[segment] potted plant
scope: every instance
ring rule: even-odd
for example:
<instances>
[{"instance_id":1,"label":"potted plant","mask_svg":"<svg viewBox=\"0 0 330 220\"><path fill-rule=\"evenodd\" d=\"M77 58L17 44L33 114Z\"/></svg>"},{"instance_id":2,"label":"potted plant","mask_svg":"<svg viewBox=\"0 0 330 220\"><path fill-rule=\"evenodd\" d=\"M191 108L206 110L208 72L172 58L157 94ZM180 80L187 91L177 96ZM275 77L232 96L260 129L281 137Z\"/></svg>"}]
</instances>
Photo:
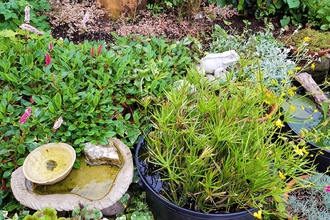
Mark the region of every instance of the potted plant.
<instances>
[{"instance_id":1,"label":"potted plant","mask_svg":"<svg viewBox=\"0 0 330 220\"><path fill-rule=\"evenodd\" d=\"M288 220L297 219L329 219L330 217L329 206L330 208L330 187L329 189L330 176L318 173L311 175L304 175L296 179L292 179L287 185L287 189L289 190L285 195L285 199L287 200L286 209L289 216Z\"/></svg>"},{"instance_id":2,"label":"potted plant","mask_svg":"<svg viewBox=\"0 0 330 220\"><path fill-rule=\"evenodd\" d=\"M262 83L247 86L244 93L237 93L237 89L243 85L239 82L229 82L223 85L210 82L190 72L188 76L186 86L168 91L166 100L160 107L158 111L152 112L154 127L139 143L136 153L137 168L149 198L149 205L157 219L203 219L207 218L220 219L248 219L261 218L261 211L266 215L281 214L276 212L276 207L281 207L286 177L296 177L306 172L310 172L310 162L302 159L307 155L298 155L296 149L302 147L290 142L283 141L286 135L277 132L277 128L282 126L279 115L275 114L261 123L257 120L264 114L267 108L261 100L265 99L263 92L255 93L257 88L263 91ZM195 92L191 93L191 86L195 86ZM162 204L166 204L166 212L164 207Z\"/></svg>"}]
</instances>

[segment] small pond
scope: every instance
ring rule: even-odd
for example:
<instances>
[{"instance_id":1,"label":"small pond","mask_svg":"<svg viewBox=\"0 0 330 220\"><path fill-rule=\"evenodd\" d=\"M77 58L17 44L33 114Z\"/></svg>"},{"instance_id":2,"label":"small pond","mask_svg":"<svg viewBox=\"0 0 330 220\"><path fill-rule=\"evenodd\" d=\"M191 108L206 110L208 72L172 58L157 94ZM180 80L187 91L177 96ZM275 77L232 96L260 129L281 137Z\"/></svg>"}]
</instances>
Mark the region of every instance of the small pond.
<instances>
[{"instance_id":1,"label":"small pond","mask_svg":"<svg viewBox=\"0 0 330 220\"><path fill-rule=\"evenodd\" d=\"M301 129L305 128L306 129L314 134L320 138L316 139L314 138L310 139L306 139L314 146L320 147L324 150L330 150L330 134L329 136L330 123L325 123L330 120L328 116L324 121L322 110L317 108L316 104L309 98L302 94L295 94L292 98L283 105L284 113L286 116L286 121L289 126L296 134L300 133ZM323 133L325 137L321 137L320 133Z\"/></svg>"}]
</instances>

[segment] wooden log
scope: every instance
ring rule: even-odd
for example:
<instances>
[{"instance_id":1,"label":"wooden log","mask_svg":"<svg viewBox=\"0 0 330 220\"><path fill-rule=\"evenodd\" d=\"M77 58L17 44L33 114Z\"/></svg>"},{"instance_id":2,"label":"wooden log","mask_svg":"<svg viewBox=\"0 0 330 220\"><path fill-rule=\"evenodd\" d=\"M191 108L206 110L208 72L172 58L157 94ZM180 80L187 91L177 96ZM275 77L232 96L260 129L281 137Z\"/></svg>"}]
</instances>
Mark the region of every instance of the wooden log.
<instances>
[{"instance_id":1,"label":"wooden log","mask_svg":"<svg viewBox=\"0 0 330 220\"><path fill-rule=\"evenodd\" d=\"M305 72L303 72L296 75L295 78L304 88L312 97L317 105L322 109L322 103L324 102L328 102L328 106L329 106L327 114L330 118L330 103L328 98L321 89L318 85L314 80L311 75Z\"/></svg>"}]
</instances>

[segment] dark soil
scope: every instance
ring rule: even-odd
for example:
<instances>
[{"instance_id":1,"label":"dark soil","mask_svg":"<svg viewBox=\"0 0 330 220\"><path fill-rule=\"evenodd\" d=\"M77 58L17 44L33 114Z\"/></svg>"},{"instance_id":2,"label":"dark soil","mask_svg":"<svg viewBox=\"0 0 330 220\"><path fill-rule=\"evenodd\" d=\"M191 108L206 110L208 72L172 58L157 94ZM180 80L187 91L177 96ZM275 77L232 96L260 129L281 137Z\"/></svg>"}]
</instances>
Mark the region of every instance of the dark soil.
<instances>
[{"instance_id":1,"label":"dark soil","mask_svg":"<svg viewBox=\"0 0 330 220\"><path fill-rule=\"evenodd\" d=\"M134 18L123 17L119 20L115 21L103 16L88 22L89 26L86 32L77 31L72 34L68 34L68 25L52 25L52 36L56 38L67 38L76 43L82 42L86 40L92 40L99 41L103 40L107 42L114 42L115 39L111 33L115 33L120 36L126 36L130 34L143 35L148 37L157 36L157 37L161 36L168 39L176 40L180 40L189 35L200 39L203 43L207 43L207 38L212 32L213 26L218 25L232 33L240 34L244 31L248 30L252 33L256 33L264 30L270 23L273 27L272 30L274 37L279 36L281 28L280 21L281 17L277 16L269 17L267 19L267 23L263 20L254 19L256 18L251 15L235 15L226 19L219 17L211 20L205 16L202 16L198 19L193 16L179 17L175 11L168 11L161 14L155 14L151 11L145 10L139 10ZM295 27L292 27L286 30L288 35Z\"/></svg>"},{"instance_id":2,"label":"dark soil","mask_svg":"<svg viewBox=\"0 0 330 220\"><path fill-rule=\"evenodd\" d=\"M323 197L320 192L316 193L313 194L310 189L299 188L289 193L289 196L295 197L296 201L300 202L301 203L305 201L314 201L311 203L314 203L317 208L321 213L321 211L325 211L328 209L327 208L323 201ZM298 216L298 219L301 220L307 220L309 219L308 216L310 213L303 212L307 210L300 210L295 212L291 206L289 206L291 205L287 206L287 211L290 216ZM308 203L308 206L310 206L310 203Z\"/></svg>"}]
</instances>

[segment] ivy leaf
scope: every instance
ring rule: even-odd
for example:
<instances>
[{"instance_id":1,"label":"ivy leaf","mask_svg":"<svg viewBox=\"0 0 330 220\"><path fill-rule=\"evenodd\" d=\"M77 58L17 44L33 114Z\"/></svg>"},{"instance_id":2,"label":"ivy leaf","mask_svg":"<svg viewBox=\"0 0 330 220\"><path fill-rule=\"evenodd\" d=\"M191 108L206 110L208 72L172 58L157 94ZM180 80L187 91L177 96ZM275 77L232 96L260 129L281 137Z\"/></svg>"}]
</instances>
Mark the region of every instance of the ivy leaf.
<instances>
[{"instance_id":1,"label":"ivy leaf","mask_svg":"<svg viewBox=\"0 0 330 220\"><path fill-rule=\"evenodd\" d=\"M282 19L280 21L282 27L283 27L287 26L290 22L290 17L285 15L284 15Z\"/></svg>"},{"instance_id":2,"label":"ivy leaf","mask_svg":"<svg viewBox=\"0 0 330 220\"><path fill-rule=\"evenodd\" d=\"M295 8L299 7L300 3L300 0L288 0L287 2L289 6L289 8Z\"/></svg>"},{"instance_id":3,"label":"ivy leaf","mask_svg":"<svg viewBox=\"0 0 330 220\"><path fill-rule=\"evenodd\" d=\"M320 29L324 31L328 30L330 28L330 24L324 24L320 26Z\"/></svg>"}]
</instances>

